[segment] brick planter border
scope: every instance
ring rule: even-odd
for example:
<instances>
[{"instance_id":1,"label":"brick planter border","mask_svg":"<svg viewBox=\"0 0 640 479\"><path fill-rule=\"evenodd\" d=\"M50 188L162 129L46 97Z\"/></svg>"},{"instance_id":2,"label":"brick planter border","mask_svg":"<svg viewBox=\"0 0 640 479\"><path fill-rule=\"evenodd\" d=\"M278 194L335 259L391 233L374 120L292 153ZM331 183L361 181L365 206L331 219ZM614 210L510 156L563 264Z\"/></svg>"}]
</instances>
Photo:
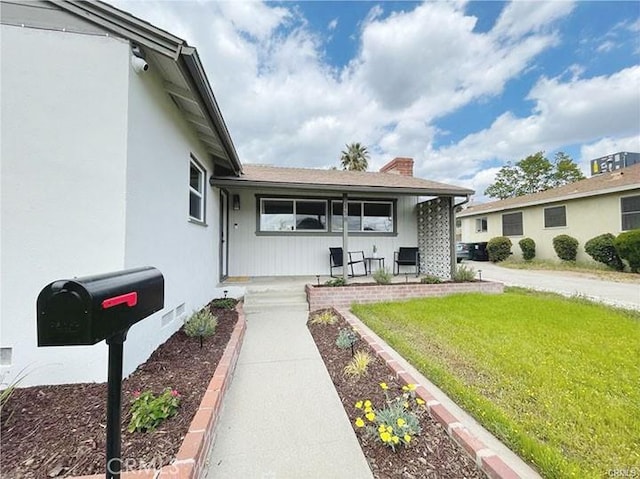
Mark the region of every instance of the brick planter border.
<instances>
[{"instance_id":1,"label":"brick planter border","mask_svg":"<svg viewBox=\"0 0 640 479\"><path fill-rule=\"evenodd\" d=\"M508 466L498 453L491 449L461 424L457 417L441 404L429 390L401 366L389 353L390 347L382 339L373 337L368 334L366 327L355 315L343 309L336 308L337 311L346 321L389 367L395 374L396 378L401 380L408 384L417 384L416 394L425 401L430 414L436 421L442 425L450 437L461 446L466 453L473 459L479 469L492 479L521 479L521 476Z\"/></svg>"},{"instance_id":2,"label":"brick planter border","mask_svg":"<svg viewBox=\"0 0 640 479\"><path fill-rule=\"evenodd\" d=\"M206 462L208 458L209 450L215 438L216 430L222 408L223 399L231 382L246 330L246 321L241 301L235 306L238 313L238 319L224 352L191 423L187 433L173 463L158 470L150 469L121 472L121 479L200 479L206 470ZM103 479L105 474L97 474L75 477L70 479Z\"/></svg>"},{"instance_id":3,"label":"brick planter border","mask_svg":"<svg viewBox=\"0 0 640 479\"><path fill-rule=\"evenodd\" d=\"M460 293L480 292L490 294L498 294L504 292L504 285L498 282L484 281L460 283L425 284L417 283L403 283L384 285L351 285L336 287L319 287L307 284L305 288L310 312L331 307L339 309L347 309L354 303L358 304L426 297L437 297Z\"/></svg>"}]
</instances>

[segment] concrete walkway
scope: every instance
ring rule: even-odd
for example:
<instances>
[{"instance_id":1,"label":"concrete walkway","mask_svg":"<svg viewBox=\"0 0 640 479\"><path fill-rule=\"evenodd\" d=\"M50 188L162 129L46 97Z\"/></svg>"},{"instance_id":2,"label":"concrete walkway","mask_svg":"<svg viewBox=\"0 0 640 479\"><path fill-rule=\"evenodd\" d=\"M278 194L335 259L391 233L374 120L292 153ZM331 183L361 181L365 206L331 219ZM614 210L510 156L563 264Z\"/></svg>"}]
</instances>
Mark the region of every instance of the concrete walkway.
<instances>
[{"instance_id":1,"label":"concrete walkway","mask_svg":"<svg viewBox=\"0 0 640 479\"><path fill-rule=\"evenodd\" d=\"M464 263L473 267L476 271L481 270L483 279L499 281L509 286L519 286L546 291L550 291L570 296L579 295L602 302L630 309L640 310L640 282L631 283L607 281L588 274L563 271L542 271L522 270L505 268L490 262L465 261Z\"/></svg>"},{"instance_id":2,"label":"concrete walkway","mask_svg":"<svg viewBox=\"0 0 640 479\"><path fill-rule=\"evenodd\" d=\"M351 425L306 325L308 311L302 283L299 277L296 281L257 282L246 285L245 306L247 331L232 383L224 402L224 406L214 445L210 454L207 478L270 478L372 478L371 473Z\"/></svg>"}]
</instances>

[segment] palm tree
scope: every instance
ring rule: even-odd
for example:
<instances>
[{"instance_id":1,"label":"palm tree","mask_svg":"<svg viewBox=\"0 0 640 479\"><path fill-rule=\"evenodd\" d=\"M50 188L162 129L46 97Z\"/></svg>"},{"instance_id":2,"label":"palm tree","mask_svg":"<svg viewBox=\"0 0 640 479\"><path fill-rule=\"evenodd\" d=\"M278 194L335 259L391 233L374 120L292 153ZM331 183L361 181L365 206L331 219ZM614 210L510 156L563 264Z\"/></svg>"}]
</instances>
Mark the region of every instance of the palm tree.
<instances>
[{"instance_id":1,"label":"palm tree","mask_svg":"<svg viewBox=\"0 0 640 479\"><path fill-rule=\"evenodd\" d=\"M366 171L368 167L369 151L368 153L367 147L358 143L351 143L353 144L345 145L347 149L341 152L341 165L343 170L358 171Z\"/></svg>"}]
</instances>

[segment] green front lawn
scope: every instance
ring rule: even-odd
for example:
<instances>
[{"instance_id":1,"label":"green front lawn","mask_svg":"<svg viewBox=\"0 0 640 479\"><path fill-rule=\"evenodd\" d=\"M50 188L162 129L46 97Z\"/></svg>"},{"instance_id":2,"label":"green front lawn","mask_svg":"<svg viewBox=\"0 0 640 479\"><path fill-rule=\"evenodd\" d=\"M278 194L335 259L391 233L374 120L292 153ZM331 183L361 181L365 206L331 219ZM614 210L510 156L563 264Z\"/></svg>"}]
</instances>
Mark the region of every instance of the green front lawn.
<instances>
[{"instance_id":1,"label":"green front lawn","mask_svg":"<svg viewBox=\"0 0 640 479\"><path fill-rule=\"evenodd\" d=\"M616 310L584 301L512 288L502 295L467 294L397 303L354 305L353 312L425 375L522 457L536 466L546 478L573 478L606 477L610 470L640 470L640 314Z\"/></svg>"}]
</instances>

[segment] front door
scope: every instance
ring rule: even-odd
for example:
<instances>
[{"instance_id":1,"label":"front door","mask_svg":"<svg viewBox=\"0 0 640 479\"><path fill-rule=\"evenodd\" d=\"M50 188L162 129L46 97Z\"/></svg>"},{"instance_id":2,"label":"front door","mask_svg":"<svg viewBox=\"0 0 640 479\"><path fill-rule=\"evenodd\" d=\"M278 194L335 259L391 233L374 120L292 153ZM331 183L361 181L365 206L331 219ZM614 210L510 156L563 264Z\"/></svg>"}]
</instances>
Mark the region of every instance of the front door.
<instances>
[{"instance_id":1,"label":"front door","mask_svg":"<svg viewBox=\"0 0 640 479\"><path fill-rule=\"evenodd\" d=\"M221 190L220 195L220 271L221 281L228 277L228 260L229 256L228 239L228 194L225 190Z\"/></svg>"}]
</instances>

